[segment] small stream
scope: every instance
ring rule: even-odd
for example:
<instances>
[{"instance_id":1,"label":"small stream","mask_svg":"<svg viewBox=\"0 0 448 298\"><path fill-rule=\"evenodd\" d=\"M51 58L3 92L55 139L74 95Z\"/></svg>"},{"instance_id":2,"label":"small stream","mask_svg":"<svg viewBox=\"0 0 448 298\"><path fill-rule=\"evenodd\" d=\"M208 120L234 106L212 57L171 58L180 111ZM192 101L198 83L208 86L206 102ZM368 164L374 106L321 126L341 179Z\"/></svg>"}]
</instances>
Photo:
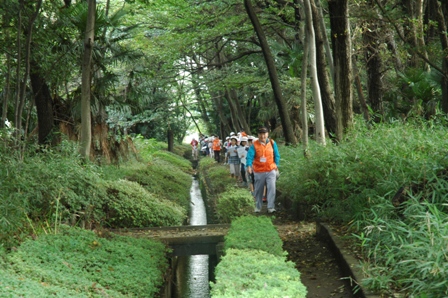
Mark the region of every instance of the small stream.
<instances>
[{"instance_id":1,"label":"small stream","mask_svg":"<svg viewBox=\"0 0 448 298\"><path fill-rule=\"evenodd\" d=\"M193 256L179 257L177 275L176 297L183 298L210 298L209 281L209 255L191 255ZM193 179L190 194L191 200L190 225L206 225L207 223L206 208L201 193L198 180Z\"/></svg>"}]
</instances>

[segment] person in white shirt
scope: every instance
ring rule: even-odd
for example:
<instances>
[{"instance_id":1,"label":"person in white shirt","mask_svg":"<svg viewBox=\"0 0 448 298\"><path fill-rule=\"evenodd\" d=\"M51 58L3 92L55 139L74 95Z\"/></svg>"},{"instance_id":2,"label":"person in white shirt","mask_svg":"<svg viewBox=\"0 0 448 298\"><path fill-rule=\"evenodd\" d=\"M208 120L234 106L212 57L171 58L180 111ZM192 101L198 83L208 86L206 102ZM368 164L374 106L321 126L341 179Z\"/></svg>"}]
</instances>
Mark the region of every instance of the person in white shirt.
<instances>
[{"instance_id":1,"label":"person in white shirt","mask_svg":"<svg viewBox=\"0 0 448 298\"><path fill-rule=\"evenodd\" d=\"M240 170L243 186L247 187L248 186L247 182L246 173L246 166L245 168L246 161L246 157L248 149L247 142L248 142L248 138L246 137L241 137L240 140L240 145L237 150L238 152L238 156L240 159Z\"/></svg>"}]
</instances>

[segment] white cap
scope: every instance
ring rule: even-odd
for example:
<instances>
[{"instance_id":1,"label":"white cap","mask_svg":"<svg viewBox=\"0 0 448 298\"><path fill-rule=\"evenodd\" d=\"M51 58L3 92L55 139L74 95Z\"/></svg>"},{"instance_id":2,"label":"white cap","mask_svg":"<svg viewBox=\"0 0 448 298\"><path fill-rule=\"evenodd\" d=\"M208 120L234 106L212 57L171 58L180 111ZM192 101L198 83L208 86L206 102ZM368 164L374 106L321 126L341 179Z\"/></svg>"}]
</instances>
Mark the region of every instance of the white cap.
<instances>
[{"instance_id":1,"label":"white cap","mask_svg":"<svg viewBox=\"0 0 448 298\"><path fill-rule=\"evenodd\" d=\"M240 142L247 142L248 140L248 138L246 137L241 137L240 140Z\"/></svg>"},{"instance_id":2,"label":"white cap","mask_svg":"<svg viewBox=\"0 0 448 298\"><path fill-rule=\"evenodd\" d=\"M235 132L231 132L230 135L231 136L235 135Z\"/></svg>"}]
</instances>

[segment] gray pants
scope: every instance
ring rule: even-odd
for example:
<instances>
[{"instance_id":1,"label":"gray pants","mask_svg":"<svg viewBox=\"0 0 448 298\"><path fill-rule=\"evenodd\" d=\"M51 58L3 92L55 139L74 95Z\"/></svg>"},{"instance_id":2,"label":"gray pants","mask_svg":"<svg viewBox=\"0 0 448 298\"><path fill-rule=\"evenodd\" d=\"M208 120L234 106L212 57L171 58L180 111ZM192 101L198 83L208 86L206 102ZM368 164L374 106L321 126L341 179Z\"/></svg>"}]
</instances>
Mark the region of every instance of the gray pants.
<instances>
[{"instance_id":1,"label":"gray pants","mask_svg":"<svg viewBox=\"0 0 448 298\"><path fill-rule=\"evenodd\" d=\"M264 188L266 184L267 190L267 195L266 193L267 203L267 209L275 209L276 183L276 172L277 171L273 170L269 172L258 173L254 172L254 192L256 200L256 208L261 210L263 202L262 203Z\"/></svg>"}]
</instances>

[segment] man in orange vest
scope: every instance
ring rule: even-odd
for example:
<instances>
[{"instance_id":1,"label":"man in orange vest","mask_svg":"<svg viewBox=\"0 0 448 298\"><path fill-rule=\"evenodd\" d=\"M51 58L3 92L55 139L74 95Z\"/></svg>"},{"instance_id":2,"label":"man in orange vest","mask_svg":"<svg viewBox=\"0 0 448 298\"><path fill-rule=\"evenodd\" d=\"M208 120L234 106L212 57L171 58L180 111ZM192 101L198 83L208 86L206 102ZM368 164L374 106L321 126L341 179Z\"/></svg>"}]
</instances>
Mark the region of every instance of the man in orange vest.
<instances>
[{"instance_id":1,"label":"man in orange vest","mask_svg":"<svg viewBox=\"0 0 448 298\"><path fill-rule=\"evenodd\" d=\"M258 140L254 141L252 146L250 147L246 157L246 167L249 174L254 173L254 192L256 200L255 212L259 213L261 210L263 202L263 195L265 184L267 189L267 205L268 213L276 212L275 207L276 183L278 166L280 161L280 156L276 142L268 138L268 130L265 126L258 129Z\"/></svg>"},{"instance_id":2,"label":"man in orange vest","mask_svg":"<svg viewBox=\"0 0 448 298\"><path fill-rule=\"evenodd\" d=\"M214 157L216 162L220 163L221 145L221 141L217 135L215 135L215 137L213 141L212 148L214 152Z\"/></svg>"}]
</instances>

